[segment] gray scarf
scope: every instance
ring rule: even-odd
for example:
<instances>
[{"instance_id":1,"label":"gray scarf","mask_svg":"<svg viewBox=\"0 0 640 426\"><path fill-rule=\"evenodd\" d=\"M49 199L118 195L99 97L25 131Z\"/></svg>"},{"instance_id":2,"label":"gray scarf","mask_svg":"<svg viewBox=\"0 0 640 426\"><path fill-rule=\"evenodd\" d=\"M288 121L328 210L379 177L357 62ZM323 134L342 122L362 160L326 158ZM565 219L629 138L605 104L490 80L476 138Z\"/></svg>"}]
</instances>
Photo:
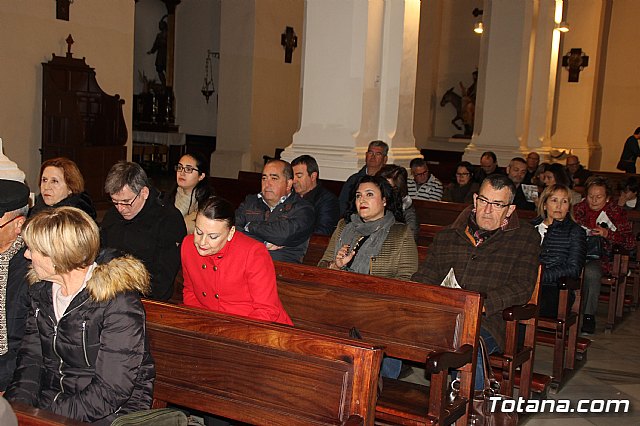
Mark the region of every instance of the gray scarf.
<instances>
[{"instance_id":1,"label":"gray scarf","mask_svg":"<svg viewBox=\"0 0 640 426\"><path fill-rule=\"evenodd\" d=\"M371 258L378 255L391 227L396 222L393 213L387 211L384 217L371 222L365 222L355 213L351 215L351 221L345 227L336 243L335 252L337 253L340 248L347 243L352 249L359 239L364 236L368 237L364 243L360 246L351 265L346 270L369 275Z\"/></svg>"},{"instance_id":2,"label":"gray scarf","mask_svg":"<svg viewBox=\"0 0 640 426\"><path fill-rule=\"evenodd\" d=\"M8 334L6 316L6 296L7 284L9 269L9 262L18 251L24 246L24 242L21 236L18 236L11 246L4 252L0 254L0 334L0 355L5 355L8 351Z\"/></svg>"}]
</instances>

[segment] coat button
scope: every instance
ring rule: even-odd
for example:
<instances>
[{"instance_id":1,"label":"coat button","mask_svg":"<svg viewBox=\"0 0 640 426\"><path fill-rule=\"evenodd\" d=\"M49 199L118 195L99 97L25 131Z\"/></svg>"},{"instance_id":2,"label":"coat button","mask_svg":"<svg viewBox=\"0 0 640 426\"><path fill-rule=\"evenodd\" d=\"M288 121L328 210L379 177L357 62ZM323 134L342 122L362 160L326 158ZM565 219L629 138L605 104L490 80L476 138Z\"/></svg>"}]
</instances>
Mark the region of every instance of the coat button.
<instances>
[{"instance_id":1,"label":"coat button","mask_svg":"<svg viewBox=\"0 0 640 426\"><path fill-rule=\"evenodd\" d=\"M215 298L218 299L219 299L219 294L215 294Z\"/></svg>"},{"instance_id":2,"label":"coat button","mask_svg":"<svg viewBox=\"0 0 640 426\"><path fill-rule=\"evenodd\" d=\"M206 264L202 264L202 269L206 269Z\"/></svg>"},{"instance_id":3,"label":"coat button","mask_svg":"<svg viewBox=\"0 0 640 426\"><path fill-rule=\"evenodd\" d=\"M216 267L215 265L213 268L214 271L217 271L218 269L217 265Z\"/></svg>"},{"instance_id":4,"label":"coat button","mask_svg":"<svg viewBox=\"0 0 640 426\"><path fill-rule=\"evenodd\" d=\"M477 257L475 254L471 256L471 260L475 260Z\"/></svg>"},{"instance_id":5,"label":"coat button","mask_svg":"<svg viewBox=\"0 0 640 426\"><path fill-rule=\"evenodd\" d=\"M206 292L203 291L202 294L205 298L207 296Z\"/></svg>"}]
</instances>

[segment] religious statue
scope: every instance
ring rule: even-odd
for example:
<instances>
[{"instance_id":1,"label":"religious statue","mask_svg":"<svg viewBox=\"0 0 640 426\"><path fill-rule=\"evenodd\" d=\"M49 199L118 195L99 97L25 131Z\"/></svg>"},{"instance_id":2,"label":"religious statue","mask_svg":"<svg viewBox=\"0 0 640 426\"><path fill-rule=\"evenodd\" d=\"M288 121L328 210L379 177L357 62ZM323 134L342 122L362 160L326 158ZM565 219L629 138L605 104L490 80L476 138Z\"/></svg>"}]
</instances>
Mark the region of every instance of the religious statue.
<instances>
[{"instance_id":1,"label":"religious statue","mask_svg":"<svg viewBox=\"0 0 640 426\"><path fill-rule=\"evenodd\" d=\"M456 115L451 121L452 125L459 130L464 130L464 134L457 134L452 137L471 138L473 132L475 111L476 91L478 72L476 69L472 74L473 78L472 84L467 89L460 81L461 96L454 92L453 86L443 95L440 104L443 108L448 103L452 104L456 110Z\"/></svg>"},{"instance_id":2,"label":"religious statue","mask_svg":"<svg viewBox=\"0 0 640 426\"><path fill-rule=\"evenodd\" d=\"M168 15L163 16L158 25L159 29L159 33L157 34L152 47L147 53L148 54L156 53L155 66L160 82L164 86L166 86L166 75L165 75L167 64L167 49L168 27L167 19Z\"/></svg>"}]
</instances>

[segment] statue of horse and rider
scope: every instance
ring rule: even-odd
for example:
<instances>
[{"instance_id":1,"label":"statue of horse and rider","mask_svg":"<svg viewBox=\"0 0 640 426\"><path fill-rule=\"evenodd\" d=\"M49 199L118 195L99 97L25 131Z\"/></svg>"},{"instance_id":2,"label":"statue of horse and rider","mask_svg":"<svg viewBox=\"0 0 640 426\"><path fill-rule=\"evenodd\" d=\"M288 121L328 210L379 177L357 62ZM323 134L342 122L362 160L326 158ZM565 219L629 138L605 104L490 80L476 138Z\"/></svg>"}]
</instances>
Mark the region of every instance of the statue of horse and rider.
<instances>
[{"instance_id":1,"label":"statue of horse and rider","mask_svg":"<svg viewBox=\"0 0 640 426\"><path fill-rule=\"evenodd\" d=\"M451 121L452 125L459 130L464 130L463 135L454 135L454 137L459 137L470 138L473 133L475 109L477 74L477 70L473 72L474 82L466 89L462 82L459 82L462 95L455 93L453 87L446 91L441 100L440 104L443 108L447 103L451 103L454 107L456 111L456 115Z\"/></svg>"}]
</instances>

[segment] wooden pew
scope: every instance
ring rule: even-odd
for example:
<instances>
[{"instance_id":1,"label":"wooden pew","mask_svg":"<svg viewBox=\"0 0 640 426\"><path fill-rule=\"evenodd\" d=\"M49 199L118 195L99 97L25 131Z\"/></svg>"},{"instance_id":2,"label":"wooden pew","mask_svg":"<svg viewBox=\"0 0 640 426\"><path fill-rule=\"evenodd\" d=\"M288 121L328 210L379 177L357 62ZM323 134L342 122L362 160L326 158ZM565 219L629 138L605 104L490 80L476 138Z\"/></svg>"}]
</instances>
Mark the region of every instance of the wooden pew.
<instances>
[{"instance_id":1,"label":"wooden pew","mask_svg":"<svg viewBox=\"0 0 640 426\"><path fill-rule=\"evenodd\" d=\"M452 224L458 216L465 208L469 206L468 204L438 201L412 200L415 207L418 221L421 224L443 225L444 226ZM516 213L520 219L528 222L536 217L535 211L521 210L517 209Z\"/></svg>"},{"instance_id":2,"label":"wooden pew","mask_svg":"<svg viewBox=\"0 0 640 426\"><path fill-rule=\"evenodd\" d=\"M481 296L477 293L391 279L279 262L275 262L279 295L285 308L297 327L338 336L347 336L352 326L357 329L365 341L385 346L385 353L389 356L424 364L430 380L430 388L397 380L386 379L376 409L376 419L380 422L417 425L449 424L461 418L461 424L466 424L466 414L473 386L482 302ZM453 401L448 400L448 368L460 368L461 396Z\"/></svg>"},{"instance_id":3,"label":"wooden pew","mask_svg":"<svg viewBox=\"0 0 640 426\"><path fill-rule=\"evenodd\" d=\"M332 337L288 326L145 300L147 332L156 366L156 377L154 391L154 408L160 408L169 403L252 424L287 425L373 425L379 368L382 356L382 348L355 340Z\"/></svg>"},{"instance_id":4,"label":"wooden pew","mask_svg":"<svg viewBox=\"0 0 640 426\"><path fill-rule=\"evenodd\" d=\"M65 417L46 410L38 409L22 403L16 402L10 402L11 406L15 413L18 420L18 424L22 426L85 426L90 425L90 423L82 422Z\"/></svg>"}]
</instances>

